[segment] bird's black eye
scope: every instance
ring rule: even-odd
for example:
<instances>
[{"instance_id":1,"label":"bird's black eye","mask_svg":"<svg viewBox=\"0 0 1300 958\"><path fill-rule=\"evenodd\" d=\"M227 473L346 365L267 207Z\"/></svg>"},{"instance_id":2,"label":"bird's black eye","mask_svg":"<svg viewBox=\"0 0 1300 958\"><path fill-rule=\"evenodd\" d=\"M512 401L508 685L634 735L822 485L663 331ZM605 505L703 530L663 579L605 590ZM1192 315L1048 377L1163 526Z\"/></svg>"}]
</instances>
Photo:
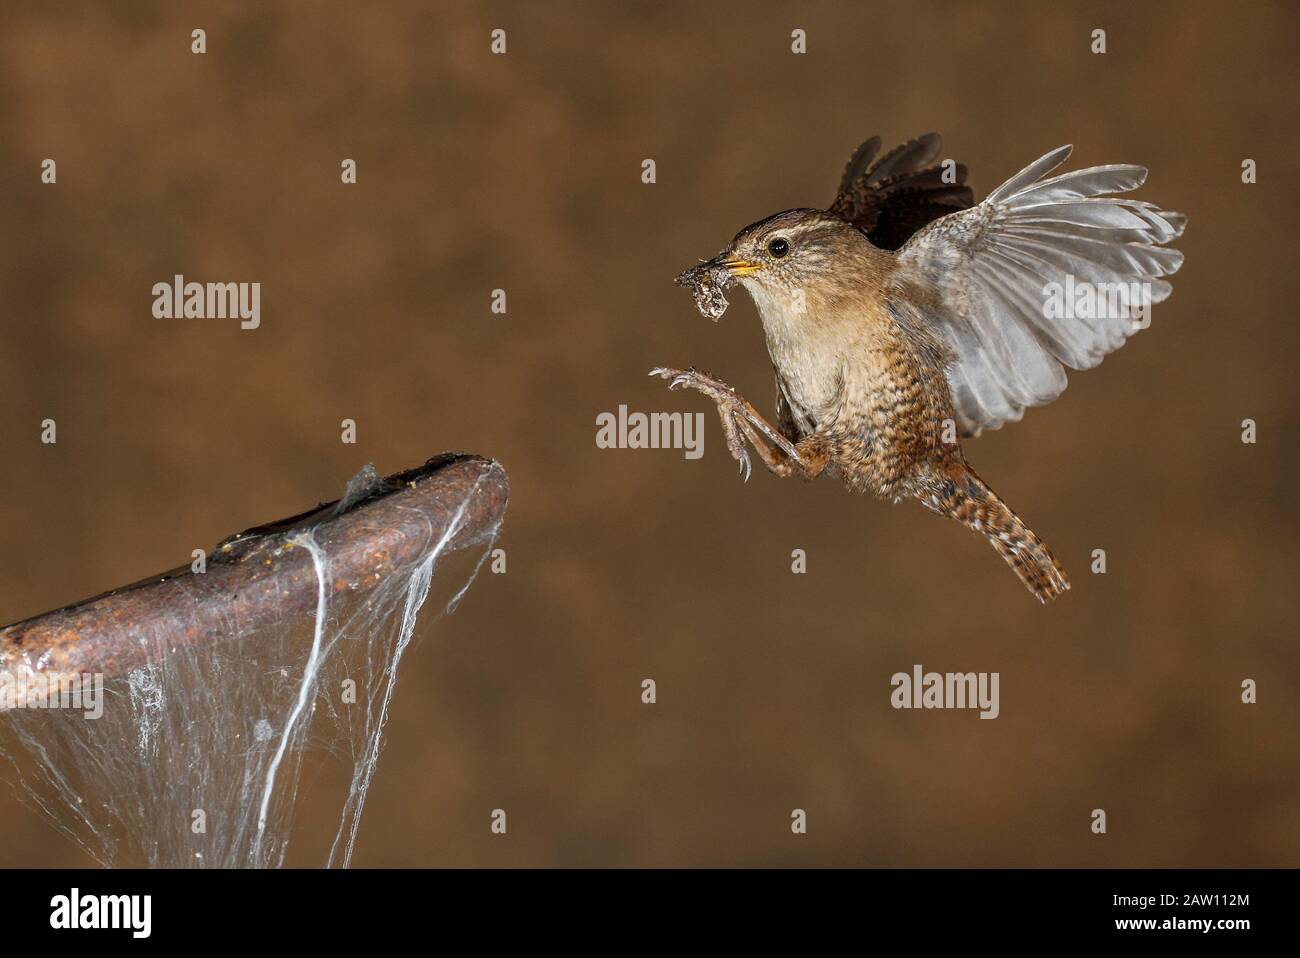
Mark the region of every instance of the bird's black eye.
<instances>
[{"instance_id":1,"label":"bird's black eye","mask_svg":"<svg viewBox=\"0 0 1300 958\"><path fill-rule=\"evenodd\" d=\"M787 240L783 238L775 238L768 245L768 249L773 257L780 258L786 255L789 250L789 244Z\"/></svg>"}]
</instances>

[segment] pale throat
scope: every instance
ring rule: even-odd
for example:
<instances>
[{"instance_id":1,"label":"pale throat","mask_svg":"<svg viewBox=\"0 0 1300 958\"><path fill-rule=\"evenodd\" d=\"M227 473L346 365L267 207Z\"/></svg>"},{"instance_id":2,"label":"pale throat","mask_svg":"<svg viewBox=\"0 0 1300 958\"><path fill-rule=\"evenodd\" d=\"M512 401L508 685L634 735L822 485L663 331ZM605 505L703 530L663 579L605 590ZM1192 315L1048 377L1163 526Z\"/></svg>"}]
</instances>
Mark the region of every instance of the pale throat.
<instances>
[{"instance_id":1,"label":"pale throat","mask_svg":"<svg viewBox=\"0 0 1300 958\"><path fill-rule=\"evenodd\" d=\"M799 413L818 421L829 418L838 399L842 350L842 343L828 324L819 320L811 302L804 313L796 312L793 298L782 294L773 295L755 282L743 282L744 286L753 299L763 326L769 355L786 388L787 397Z\"/></svg>"}]
</instances>

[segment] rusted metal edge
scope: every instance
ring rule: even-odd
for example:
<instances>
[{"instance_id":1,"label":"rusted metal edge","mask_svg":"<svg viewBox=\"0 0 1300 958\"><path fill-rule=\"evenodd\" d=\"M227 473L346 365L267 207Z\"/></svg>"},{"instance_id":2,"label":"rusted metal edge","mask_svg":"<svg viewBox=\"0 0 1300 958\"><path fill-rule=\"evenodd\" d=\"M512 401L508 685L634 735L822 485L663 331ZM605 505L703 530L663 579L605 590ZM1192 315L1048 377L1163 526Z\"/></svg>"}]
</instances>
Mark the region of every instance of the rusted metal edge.
<instances>
[{"instance_id":1,"label":"rusted metal edge","mask_svg":"<svg viewBox=\"0 0 1300 958\"><path fill-rule=\"evenodd\" d=\"M480 457L449 452L431 459L422 466L389 476L355 501L331 501L301 514L230 537L215 547L203 574L185 566L0 629L0 681L0 713L13 706L13 695L4 692L37 675L47 682L66 676L101 673L109 677L133 670L179 648L218 640L314 610L319 585L312 555L298 538L308 529L328 563L330 588L335 596L368 592L391 578L411 571L435 549L448 551L485 543L495 535L508 505L508 480L499 463Z\"/></svg>"}]
</instances>

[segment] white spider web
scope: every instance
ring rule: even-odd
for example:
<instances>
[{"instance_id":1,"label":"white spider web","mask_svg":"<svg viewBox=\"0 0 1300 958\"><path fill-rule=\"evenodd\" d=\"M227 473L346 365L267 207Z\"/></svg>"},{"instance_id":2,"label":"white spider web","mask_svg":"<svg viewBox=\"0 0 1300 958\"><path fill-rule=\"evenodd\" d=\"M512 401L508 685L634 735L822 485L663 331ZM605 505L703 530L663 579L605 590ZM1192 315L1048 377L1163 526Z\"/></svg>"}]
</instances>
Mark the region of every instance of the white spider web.
<instances>
[{"instance_id":1,"label":"white spider web","mask_svg":"<svg viewBox=\"0 0 1300 958\"><path fill-rule=\"evenodd\" d=\"M227 637L219 641L185 645L157 636L157 647L173 650L124 675L104 679L102 717L88 721L81 710L11 710L0 716L0 753L11 760L18 796L104 866L199 867L277 867L285 864L301 788L310 781L314 808L336 801L337 825L331 837L317 827L315 864L346 867L351 860L365 801L377 766L400 663L414 633L417 615L432 592L439 611L453 611L489 552L498 527L449 548L478 485L468 492L440 534L430 526L429 545L421 560L359 596L332 589L331 560L313 530L372 493L380 481L369 466L350 483L347 496L315 525L295 530L288 541L309 551L315 571L316 603L312 612L244 633L233 620Z\"/></svg>"}]
</instances>

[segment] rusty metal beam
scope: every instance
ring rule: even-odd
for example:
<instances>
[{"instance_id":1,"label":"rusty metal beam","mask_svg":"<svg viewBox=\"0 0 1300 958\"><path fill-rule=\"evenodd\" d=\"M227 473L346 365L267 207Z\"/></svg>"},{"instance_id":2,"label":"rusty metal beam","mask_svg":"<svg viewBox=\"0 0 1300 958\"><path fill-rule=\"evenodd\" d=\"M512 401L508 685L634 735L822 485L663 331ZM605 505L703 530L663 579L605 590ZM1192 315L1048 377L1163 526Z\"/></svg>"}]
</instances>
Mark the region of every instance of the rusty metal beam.
<instances>
[{"instance_id":1,"label":"rusty metal beam","mask_svg":"<svg viewBox=\"0 0 1300 958\"><path fill-rule=\"evenodd\" d=\"M408 573L444 540L447 551L487 542L501 523L508 500L508 483L503 469L495 462L476 456L444 454L416 468L387 477L379 488L341 511L337 500L307 512L230 537L215 548L204 573L193 573L189 565L0 629L0 674L15 679L39 673L47 680L88 673L123 674L176 649L219 640L314 610L318 586L312 554L293 539L308 527L328 561L334 595L366 593L390 578ZM2 693L11 683L0 682L0 713L13 706Z\"/></svg>"}]
</instances>

